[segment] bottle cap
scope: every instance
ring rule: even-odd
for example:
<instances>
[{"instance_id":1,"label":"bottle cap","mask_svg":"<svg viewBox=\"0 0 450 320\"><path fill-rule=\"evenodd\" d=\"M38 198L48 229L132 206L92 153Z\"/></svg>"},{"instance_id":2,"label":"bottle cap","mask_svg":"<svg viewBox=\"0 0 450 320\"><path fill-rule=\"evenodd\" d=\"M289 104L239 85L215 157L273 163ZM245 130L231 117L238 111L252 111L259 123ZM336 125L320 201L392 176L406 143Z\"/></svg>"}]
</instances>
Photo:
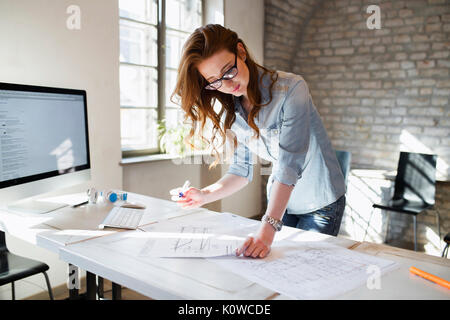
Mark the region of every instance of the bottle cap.
<instances>
[{"instance_id":1,"label":"bottle cap","mask_svg":"<svg viewBox=\"0 0 450 320\"><path fill-rule=\"evenodd\" d=\"M118 201L117 200L117 194L113 192L110 194L109 195L109 201L112 202Z\"/></svg>"}]
</instances>

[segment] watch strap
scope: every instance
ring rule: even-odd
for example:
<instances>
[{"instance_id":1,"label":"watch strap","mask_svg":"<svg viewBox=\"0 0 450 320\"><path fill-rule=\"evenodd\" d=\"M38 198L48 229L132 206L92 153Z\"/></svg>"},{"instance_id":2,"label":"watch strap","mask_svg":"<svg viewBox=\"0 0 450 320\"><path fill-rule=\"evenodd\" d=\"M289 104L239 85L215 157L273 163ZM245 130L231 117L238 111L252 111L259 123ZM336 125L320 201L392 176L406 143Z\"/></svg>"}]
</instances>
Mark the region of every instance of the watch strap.
<instances>
[{"instance_id":1,"label":"watch strap","mask_svg":"<svg viewBox=\"0 0 450 320\"><path fill-rule=\"evenodd\" d=\"M262 221L265 222L266 222L272 226L275 230L276 231L280 231L283 225L283 222L270 216L266 215L265 214L262 218Z\"/></svg>"}]
</instances>

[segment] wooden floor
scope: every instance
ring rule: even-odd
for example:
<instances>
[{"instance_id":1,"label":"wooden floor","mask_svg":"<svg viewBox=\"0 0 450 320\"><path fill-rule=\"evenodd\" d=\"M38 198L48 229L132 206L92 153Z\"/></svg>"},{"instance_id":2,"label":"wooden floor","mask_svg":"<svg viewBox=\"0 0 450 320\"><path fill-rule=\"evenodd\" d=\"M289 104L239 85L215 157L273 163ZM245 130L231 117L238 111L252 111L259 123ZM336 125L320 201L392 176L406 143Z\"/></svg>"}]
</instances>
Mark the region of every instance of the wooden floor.
<instances>
[{"instance_id":1,"label":"wooden floor","mask_svg":"<svg viewBox=\"0 0 450 320\"><path fill-rule=\"evenodd\" d=\"M127 288L122 288L122 300L153 300L134 291ZM69 291L66 285L62 285L54 288L52 288L55 301L56 300L66 300L69 296ZM104 282L104 299L111 300L112 296L112 286L111 282L105 279ZM24 300L49 300L49 296L47 292L43 292L38 294L37 294L27 298ZM80 295L86 291L85 286L85 279L81 279L81 287L79 291Z\"/></svg>"}]
</instances>

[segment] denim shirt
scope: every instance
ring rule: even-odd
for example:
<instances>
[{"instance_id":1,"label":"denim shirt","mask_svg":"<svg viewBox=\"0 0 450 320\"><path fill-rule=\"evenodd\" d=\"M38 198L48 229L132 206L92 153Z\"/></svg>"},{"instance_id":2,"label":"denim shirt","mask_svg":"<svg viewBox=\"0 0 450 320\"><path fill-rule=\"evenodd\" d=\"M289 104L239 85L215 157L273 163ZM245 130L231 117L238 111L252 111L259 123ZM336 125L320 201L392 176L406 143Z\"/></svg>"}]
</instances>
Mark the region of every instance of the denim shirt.
<instances>
[{"instance_id":1,"label":"denim shirt","mask_svg":"<svg viewBox=\"0 0 450 320\"><path fill-rule=\"evenodd\" d=\"M287 207L287 212L291 214L303 214L317 210L334 202L345 194L345 187L344 178L335 154L319 115L314 105L305 80L300 75L278 71L278 79L272 89L272 101L267 105L262 107L255 119L255 123L260 130L260 135L259 139L253 138L255 132L247 123L248 116L238 98L234 96L236 118L231 127L231 132L236 136L238 143L237 148L233 150L233 158L227 173L233 174L244 177L251 181L253 177L253 166L256 162L255 155L272 163L272 172L268 180L267 189L267 199L270 199L270 192L274 179L284 184L294 186ZM270 75L266 73L260 86L263 104L269 102L269 95ZM263 75L260 69L260 77Z\"/></svg>"}]
</instances>

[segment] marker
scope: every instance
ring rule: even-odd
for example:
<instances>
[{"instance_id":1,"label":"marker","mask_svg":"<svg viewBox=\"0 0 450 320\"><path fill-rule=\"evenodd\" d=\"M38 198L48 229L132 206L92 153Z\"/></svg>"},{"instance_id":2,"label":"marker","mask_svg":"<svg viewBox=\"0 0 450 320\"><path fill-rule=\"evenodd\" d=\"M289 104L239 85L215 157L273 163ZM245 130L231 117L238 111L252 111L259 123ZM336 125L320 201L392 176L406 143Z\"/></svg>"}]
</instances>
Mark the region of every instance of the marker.
<instances>
[{"instance_id":1,"label":"marker","mask_svg":"<svg viewBox=\"0 0 450 320\"><path fill-rule=\"evenodd\" d=\"M188 180L187 179L182 188L183 191L184 191L190 187L190 181ZM182 192L179 192L179 198L180 198L184 197L184 193Z\"/></svg>"},{"instance_id":2,"label":"marker","mask_svg":"<svg viewBox=\"0 0 450 320\"><path fill-rule=\"evenodd\" d=\"M421 270L414 267L410 267L409 271L414 274L419 276L423 278L433 282L444 287L448 289L450 289L450 282L438 277Z\"/></svg>"},{"instance_id":3,"label":"marker","mask_svg":"<svg viewBox=\"0 0 450 320\"><path fill-rule=\"evenodd\" d=\"M88 204L89 202L90 201L86 201L78 204L73 205L72 208L75 208L81 206L85 204Z\"/></svg>"}]
</instances>

